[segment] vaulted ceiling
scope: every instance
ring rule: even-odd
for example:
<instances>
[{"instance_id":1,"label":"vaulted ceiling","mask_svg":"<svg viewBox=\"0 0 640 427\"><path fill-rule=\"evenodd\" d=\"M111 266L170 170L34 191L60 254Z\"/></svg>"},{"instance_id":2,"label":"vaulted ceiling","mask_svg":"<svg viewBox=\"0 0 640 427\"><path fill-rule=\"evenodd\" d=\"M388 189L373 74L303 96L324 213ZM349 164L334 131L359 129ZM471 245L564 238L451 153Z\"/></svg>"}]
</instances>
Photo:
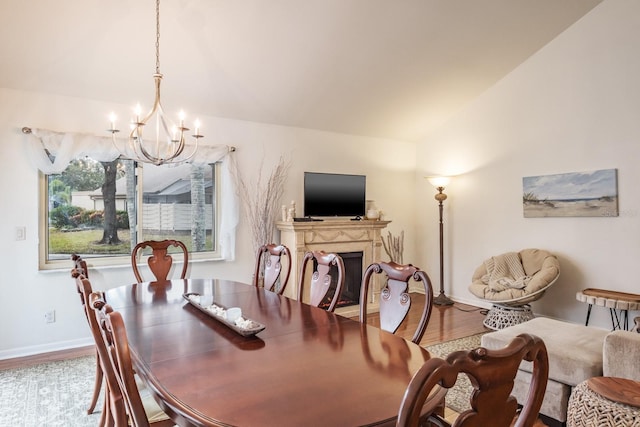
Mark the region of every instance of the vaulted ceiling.
<instances>
[{"instance_id":1,"label":"vaulted ceiling","mask_svg":"<svg viewBox=\"0 0 640 427\"><path fill-rule=\"evenodd\" d=\"M164 74L162 100L170 114L183 108L191 115L206 115L376 137L416 141L483 92L591 10L600 0L161 0L160 70ZM153 98L153 77L155 70L155 2L151 0L1 0L0 5L0 87L57 94L131 105L138 101L148 109Z\"/></svg>"}]
</instances>

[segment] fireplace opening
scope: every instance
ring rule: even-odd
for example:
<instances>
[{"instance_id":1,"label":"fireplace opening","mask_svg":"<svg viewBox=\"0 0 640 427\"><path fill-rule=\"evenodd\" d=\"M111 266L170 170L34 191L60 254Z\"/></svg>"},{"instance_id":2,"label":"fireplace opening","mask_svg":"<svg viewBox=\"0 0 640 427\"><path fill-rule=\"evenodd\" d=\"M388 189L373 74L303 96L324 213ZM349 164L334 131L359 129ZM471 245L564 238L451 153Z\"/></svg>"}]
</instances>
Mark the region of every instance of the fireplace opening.
<instances>
[{"instance_id":1,"label":"fireplace opening","mask_svg":"<svg viewBox=\"0 0 640 427\"><path fill-rule=\"evenodd\" d=\"M345 307L359 304L360 291L362 279L362 272L363 252L355 252L337 253L342 257L345 268L345 273L343 289L339 300L335 308ZM326 299L318 306L322 308L327 308L335 293L337 281L337 267L333 266L329 269L332 280ZM314 262L314 269L317 268L317 263Z\"/></svg>"}]
</instances>

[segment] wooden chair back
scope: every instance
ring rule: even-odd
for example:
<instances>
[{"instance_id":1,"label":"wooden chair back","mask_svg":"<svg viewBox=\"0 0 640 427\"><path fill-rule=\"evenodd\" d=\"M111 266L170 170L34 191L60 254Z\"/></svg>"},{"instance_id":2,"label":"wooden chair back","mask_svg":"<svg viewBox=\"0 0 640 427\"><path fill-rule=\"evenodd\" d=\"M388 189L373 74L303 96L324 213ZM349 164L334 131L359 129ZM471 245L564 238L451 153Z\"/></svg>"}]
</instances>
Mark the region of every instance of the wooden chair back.
<instances>
[{"instance_id":1,"label":"wooden chair back","mask_svg":"<svg viewBox=\"0 0 640 427\"><path fill-rule=\"evenodd\" d=\"M129 417L130 424L135 427L146 427L150 426L135 378L125 327L120 313L113 311L110 305L106 304L100 294L92 293L90 297L90 304L94 311L106 360L110 374L114 376L119 397L123 402ZM119 424L122 420L116 419L115 426L127 426L127 418L125 413L123 424Z\"/></svg>"},{"instance_id":2,"label":"wooden chair back","mask_svg":"<svg viewBox=\"0 0 640 427\"><path fill-rule=\"evenodd\" d=\"M138 283L144 282L143 278L138 268L138 260L142 252L145 248L150 247L152 251L151 255L147 259L147 263L157 282L161 282L166 281L172 266L173 260L172 256L168 254L168 247L176 247L182 250L184 262L180 277L182 279L186 279L188 264L188 252L186 247L181 241L175 240L171 240L155 241L151 240L138 243L134 248L131 255L131 262L134 274Z\"/></svg>"},{"instance_id":3,"label":"wooden chair back","mask_svg":"<svg viewBox=\"0 0 640 427\"><path fill-rule=\"evenodd\" d=\"M93 292L91 282L81 274L76 277L76 285L83 301L85 312L96 347L97 357L103 375L106 382L106 391L108 395L106 396L105 413L102 414L103 420L108 423L115 424L116 426L127 425L127 419L125 406L123 397L120 390L114 370L110 366L108 353L103 341L98 321L95 312L93 308L92 299L102 299L101 293Z\"/></svg>"},{"instance_id":4,"label":"wooden chair back","mask_svg":"<svg viewBox=\"0 0 640 427\"><path fill-rule=\"evenodd\" d=\"M82 274L85 278L89 278L89 274L87 265L85 261L79 255L74 253L70 256L74 264L72 271L72 277L78 277L75 275Z\"/></svg>"},{"instance_id":5,"label":"wooden chair back","mask_svg":"<svg viewBox=\"0 0 640 427\"><path fill-rule=\"evenodd\" d=\"M287 247L283 245L265 244L260 247L257 252L254 276L254 286L260 286L262 282L264 288L270 291L277 291L278 294L282 295L288 282L291 270L291 256ZM279 279L281 285L276 289ZM283 268L283 256L286 260Z\"/></svg>"},{"instance_id":6,"label":"wooden chair back","mask_svg":"<svg viewBox=\"0 0 640 427\"><path fill-rule=\"evenodd\" d=\"M78 255L73 254L72 259L74 262L74 267L71 271L71 275L76 281L76 289L80 298L84 314L90 328L92 327L90 316L93 316L88 307L88 296L92 291L92 287L86 275L83 275L82 271L87 271L86 264ZM103 378L103 373L100 360L100 357L96 349L96 372L94 384L94 389L91 402L87 413L92 414L96 406L102 386ZM100 426L104 421L105 417L105 413L104 409L101 415Z\"/></svg>"},{"instance_id":7,"label":"wooden chair back","mask_svg":"<svg viewBox=\"0 0 640 427\"><path fill-rule=\"evenodd\" d=\"M492 350L481 347L473 350L452 352L446 359L434 358L427 361L414 375L405 392L399 411L396 425L415 427L419 425L420 414L425 401L432 389L439 386L449 389L456 383L459 373L464 373L469 377L474 389L470 397L471 409L461 413L451 426L458 427L510 427L513 422L514 427L532 427L536 422L546 388L549 367L546 347L541 339L533 335L521 334L512 340L504 349ZM518 402L511 394L516 374L522 360L533 361L533 371L527 399L523 404L521 412L517 414ZM451 425L436 415L432 415L428 420L439 426Z\"/></svg>"},{"instance_id":8,"label":"wooden chair back","mask_svg":"<svg viewBox=\"0 0 640 427\"><path fill-rule=\"evenodd\" d=\"M425 272L410 264L404 265L393 262L381 262L372 264L365 270L360 291L360 322L367 323L367 303L375 274L385 273L386 277L385 285L381 290L379 306L380 328L391 333L395 333L407 316L412 303L409 291L409 281L412 279L423 284L425 301L420 320L412 338L412 342L419 344L424 334L431 314L433 303L433 288L429 277Z\"/></svg>"},{"instance_id":9,"label":"wooden chair back","mask_svg":"<svg viewBox=\"0 0 640 427\"><path fill-rule=\"evenodd\" d=\"M308 263L313 263L315 266L313 274L310 281L310 299L309 304L318 307L330 297L330 301L326 309L328 311L333 312L339 300L344 285L345 275L345 267L342 259L338 254L321 251L312 251L305 254L301 264L298 287L298 300L302 301L303 295L303 289L305 281L305 273ZM332 288L332 283L335 283L335 290L332 296L329 295ZM333 278L332 274L336 275Z\"/></svg>"}]
</instances>

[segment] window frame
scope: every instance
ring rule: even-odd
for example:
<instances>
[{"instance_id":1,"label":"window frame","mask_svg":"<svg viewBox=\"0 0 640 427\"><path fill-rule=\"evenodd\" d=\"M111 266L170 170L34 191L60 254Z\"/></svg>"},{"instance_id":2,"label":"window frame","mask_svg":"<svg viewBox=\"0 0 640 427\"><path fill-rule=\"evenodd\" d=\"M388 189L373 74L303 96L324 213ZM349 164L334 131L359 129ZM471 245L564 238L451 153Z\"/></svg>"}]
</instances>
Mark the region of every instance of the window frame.
<instances>
[{"instance_id":1,"label":"window frame","mask_svg":"<svg viewBox=\"0 0 640 427\"><path fill-rule=\"evenodd\" d=\"M48 196L48 175L38 170L38 202L39 206L38 231L38 248L39 270L56 270L67 269L71 267L70 259L64 259L48 260L49 235L48 230L49 205ZM221 161L213 163L215 205L213 226L215 239L214 240L214 251L189 252L189 261L213 261L222 259L219 242L221 209ZM119 267L131 265L131 255L85 257L92 267ZM136 178L136 206L142 206L143 197L142 176L144 169L137 161L134 167ZM138 237L137 241L141 241L142 231L141 227L143 214L142 209L136 209L137 222L138 226L135 232ZM183 254L172 254L175 263L184 263Z\"/></svg>"}]
</instances>

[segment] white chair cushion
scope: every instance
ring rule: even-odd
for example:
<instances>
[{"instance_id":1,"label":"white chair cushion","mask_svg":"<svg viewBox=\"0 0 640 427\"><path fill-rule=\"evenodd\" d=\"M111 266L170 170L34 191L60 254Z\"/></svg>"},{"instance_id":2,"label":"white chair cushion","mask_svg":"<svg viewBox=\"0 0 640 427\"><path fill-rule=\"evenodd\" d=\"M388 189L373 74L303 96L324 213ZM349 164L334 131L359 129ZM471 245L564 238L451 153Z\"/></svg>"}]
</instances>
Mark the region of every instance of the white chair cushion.
<instances>
[{"instance_id":1,"label":"white chair cushion","mask_svg":"<svg viewBox=\"0 0 640 427\"><path fill-rule=\"evenodd\" d=\"M167 420L170 418L163 411L153 398L153 397L146 385L136 373L135 378L136 382L145 412L147 415L148 420L150 424L161 421Z\"/></svg>"}]
</instances>

